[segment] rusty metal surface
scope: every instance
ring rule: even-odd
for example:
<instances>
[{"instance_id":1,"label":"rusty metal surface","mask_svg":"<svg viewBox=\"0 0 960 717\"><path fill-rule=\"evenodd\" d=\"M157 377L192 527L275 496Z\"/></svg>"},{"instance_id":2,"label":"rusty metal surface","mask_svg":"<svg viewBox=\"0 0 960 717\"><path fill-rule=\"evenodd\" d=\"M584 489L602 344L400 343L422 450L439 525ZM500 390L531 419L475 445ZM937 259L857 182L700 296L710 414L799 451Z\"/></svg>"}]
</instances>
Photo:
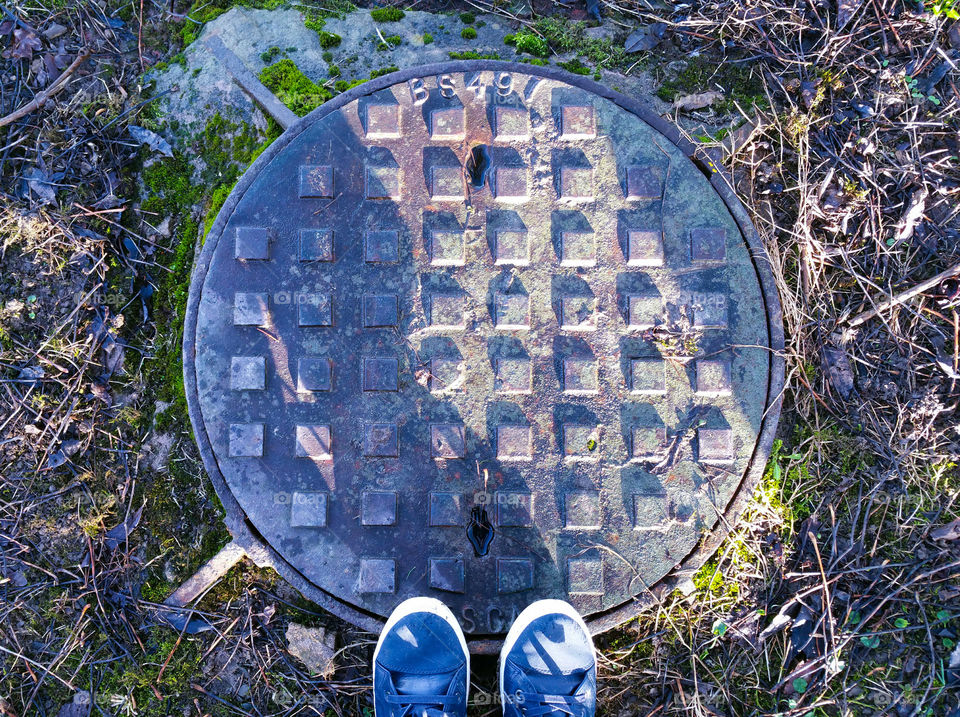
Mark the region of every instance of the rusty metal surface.
<instances>
[{"instance_id":1,"label":"rusty metal surface","mask_svg":"<svg viewBox=\"0 0 960 717\"><path fill-rule=\"evenodd\" d=\"M630 616L681 568L689 570L705 559L769 448L783 378L774 353L782 340L778 306L742 208L697 167L663 124L597 85L538 68L487 62L451 63L366 85L298 122L246 173L209 234L191 290L185 345L185 369L191 414L208 468L227 508L229 527L267 544L282 572L307 594L360 625L375 626L405 597L429 593L449 603L473 637L498 635L527 603L544 596L568 599L599 627ZM477 521L494 536L483 554Z\"/></svg>"}]
</instances>

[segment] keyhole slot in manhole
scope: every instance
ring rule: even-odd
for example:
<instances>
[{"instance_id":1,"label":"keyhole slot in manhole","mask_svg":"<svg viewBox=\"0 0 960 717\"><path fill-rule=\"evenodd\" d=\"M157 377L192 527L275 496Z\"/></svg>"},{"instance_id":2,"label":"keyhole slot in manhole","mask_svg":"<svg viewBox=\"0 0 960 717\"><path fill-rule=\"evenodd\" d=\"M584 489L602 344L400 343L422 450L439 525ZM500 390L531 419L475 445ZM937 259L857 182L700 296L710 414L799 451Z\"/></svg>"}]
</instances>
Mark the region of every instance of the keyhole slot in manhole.
<instances>
[{"instance_id":1,"label":"keyhole slot in manhole","mask_svg":"<svg viewBox=\"0 0 960 717\"><path fill-rule=\"evenodd\" d=\"M486 181L486 177L490 167L490 155L489 150L486 145L481 144L473 147L469 156L466 162L465 168L470 186L475 189L482 189Z\"/></svg>"},{"instance_id":2,"label":"keyhole slot in manhole","mask_svg":"<svg viewBox=\"0 0 960 717\"><path fill-rule=\"evenodd\" d=\"M487 555L495 533L494 527L489 519L486 509L482 506L475 506L471 511L471 519L469 527L467 529L467 535L477 557L483 557Z\"/></svg>"}]
</instances>

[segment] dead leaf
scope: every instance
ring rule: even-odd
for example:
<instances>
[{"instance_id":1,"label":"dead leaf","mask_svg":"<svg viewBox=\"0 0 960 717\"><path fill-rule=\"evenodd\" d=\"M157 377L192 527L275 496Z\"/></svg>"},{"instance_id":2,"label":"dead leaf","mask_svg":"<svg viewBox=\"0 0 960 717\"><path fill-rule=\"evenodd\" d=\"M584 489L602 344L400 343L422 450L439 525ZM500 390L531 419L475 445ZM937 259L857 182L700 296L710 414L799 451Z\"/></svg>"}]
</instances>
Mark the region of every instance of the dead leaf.
<instances>
[{"instance_id":1,"label":"dead leaf","mask_svg":"<svg viewBox=\"0 0 960 717\"><path fill-rule=\"evenodd\" d=\"M661 41L665 34L667 27L665 23L654 23L648 26L642 27L636 30L628 36L624 44L626 52L631 53L650 50L656 47Z\"/></svg>"},{"instance_id":2,"label":"dead leaf","mask_svg":"<svg viewBox=\"0 0 960 717\"><path fill-rule=\"evenodd\" d=\"M319 675L324 678L331 676L335 670L334 656L335 652L335 634L327 631L323 627L313 628L300 625L296 623L290 623L285 634L289 652L306 666L309 673Z\"/></svg>"},{"instance_id":3,"label":"dead leaf","mask_svg":"<svg viewBox=\"0 0 960 717\"><path fill-rule=\"evenodd\" d=\"M105 545L112 550L116 548L123 542L125 542L138 525L145 505L145 502L139 509L128 515L124 522L107 531L104 541Z\"/></svg>"},{"instance_id":4,"label":"dead leaf","mask_svg":"<svg viewBox=\"0 0 960 717\"><path fill-rule=\"evenodd\" d=\"M131 137L139 143L147 145L150 149L167 157L173 157L173 151L171 145L162 137L156 133L140 126L131 125L127 127Z\"/></svg>"},{"instance_id":5,"label":"dead leaf","mask_svg":"<svg viewBox=\"0 0 960 717\"><path fill-rule=\"evenodd\" d=\"M680 110L692 110L701 109L709 106L724 99L724 94L718 91L711 90L706 92L687 95L677 98L674 102L674 108Z\"/></svg>"},{"instance_id":6,"label":"dead leaf","mask_svg":"<svg viewBox=\"0 0 960 717\"><path fill-rule=\"evenodd\" d=\"M42 45L38 37L33 33L24 29L19 28L13 31L13 39L11 43L2 54L2 57L8 59L31 59L35 50L41 49Z\"/></svg>"},{"instance_id":7,"label":"dead leaf","mask_svg":"<svg viewBox=\"0 0 960 717\"><path fill-rule=\"evenodd\" d=\"M930 531L930 537L934 540L955 540L960 539L960 519L957 519L948 524L941 526Z\"/></svg>"},{"instance_id":8,"label":"dead leaf","mask_svg":"<svg viewBox=\"0 0 960 717\"><path fill-rule=\"evenodd\" d=\"M822 364L824 372L831 387L839 393L842 398L847 399L854 390L854 374L846 352L842 349L829 345L825 345L822 350Z\"/></svg>"}]
</instances>

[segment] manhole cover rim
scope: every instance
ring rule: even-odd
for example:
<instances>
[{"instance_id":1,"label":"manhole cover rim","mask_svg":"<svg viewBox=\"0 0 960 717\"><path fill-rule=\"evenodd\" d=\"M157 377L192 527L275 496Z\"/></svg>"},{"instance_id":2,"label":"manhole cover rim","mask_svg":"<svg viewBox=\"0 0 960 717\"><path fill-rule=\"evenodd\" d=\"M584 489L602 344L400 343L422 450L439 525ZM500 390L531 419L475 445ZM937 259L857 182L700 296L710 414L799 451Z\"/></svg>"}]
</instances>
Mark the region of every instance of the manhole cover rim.
<instances>
[{"instance_id":1,"label":"manhole cover rim","mask_svg":"<svg viewBox=\"0 0 960 717\"><path fill-rule=\"evenodd\" d=\"M256 562L269 564L303 595L335 615L359 627L377 632L387 620L319 587L307 578L259 534L230 488L220 468L202 416L196 376L196 328L203 285L219 241L234 210L264 168L297 137L316 122L360 98L417 77L431 77L446 73L490 71L518 73L560 82L595 94L634 114L676 145L705 175L738 226L740 237L747 246L760 288L769 345L769 378L761 423L755 447L739 485L716 527L663 578L653 586L647 600L640 596L585 618L592 631L597 634L635 617L659 596L681 584L715 552L747 504L764 471L773 443L781 409L785 371L782 311L767 254L745 208L732 190L729 178L699 147L683 137L678 129L641 103L592 80L554 68L492 60L469 60L438 63L394 72L366 82L330 100L286 129L242 175L220 210L196 260L190 284L183 334L184 374L188 413L204 466L225 509L225 523L234 540L257 558ZM491 652L497 650L503 636L474 634L468 638L473 652Z\"/></svg>"}]
</instances>

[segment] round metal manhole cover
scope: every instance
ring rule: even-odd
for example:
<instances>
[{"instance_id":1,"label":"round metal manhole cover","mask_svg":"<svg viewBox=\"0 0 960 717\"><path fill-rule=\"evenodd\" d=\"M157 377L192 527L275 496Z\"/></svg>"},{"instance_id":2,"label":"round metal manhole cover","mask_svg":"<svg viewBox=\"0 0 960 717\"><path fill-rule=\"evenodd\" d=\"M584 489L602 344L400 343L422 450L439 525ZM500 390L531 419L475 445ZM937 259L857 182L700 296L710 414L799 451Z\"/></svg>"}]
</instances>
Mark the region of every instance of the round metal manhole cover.
<instances>
[{"instance_id":1,"label":"round metal manhole cover","mask_svg":"<svg viewBox=\"0 0 960 717\"><path fill-rule=\"evenodd\" d=\"M235 533L243 532L265 547L282 573L310 597L357 624L373 628L405 597L431 594L449 603L473 638L502 634L518 611L536 598L569 599L598 630L634 615L670 577L703 564L768 452L779 407L781 316L760 248L743 210L719 180L700 171L673 130L629 100L581 79L523 64L447 63L381 78L329 102L286 132L242 178L209 234L191 290L184 350L188 398L198 441Z\"/></svg>"}]
</instances>

